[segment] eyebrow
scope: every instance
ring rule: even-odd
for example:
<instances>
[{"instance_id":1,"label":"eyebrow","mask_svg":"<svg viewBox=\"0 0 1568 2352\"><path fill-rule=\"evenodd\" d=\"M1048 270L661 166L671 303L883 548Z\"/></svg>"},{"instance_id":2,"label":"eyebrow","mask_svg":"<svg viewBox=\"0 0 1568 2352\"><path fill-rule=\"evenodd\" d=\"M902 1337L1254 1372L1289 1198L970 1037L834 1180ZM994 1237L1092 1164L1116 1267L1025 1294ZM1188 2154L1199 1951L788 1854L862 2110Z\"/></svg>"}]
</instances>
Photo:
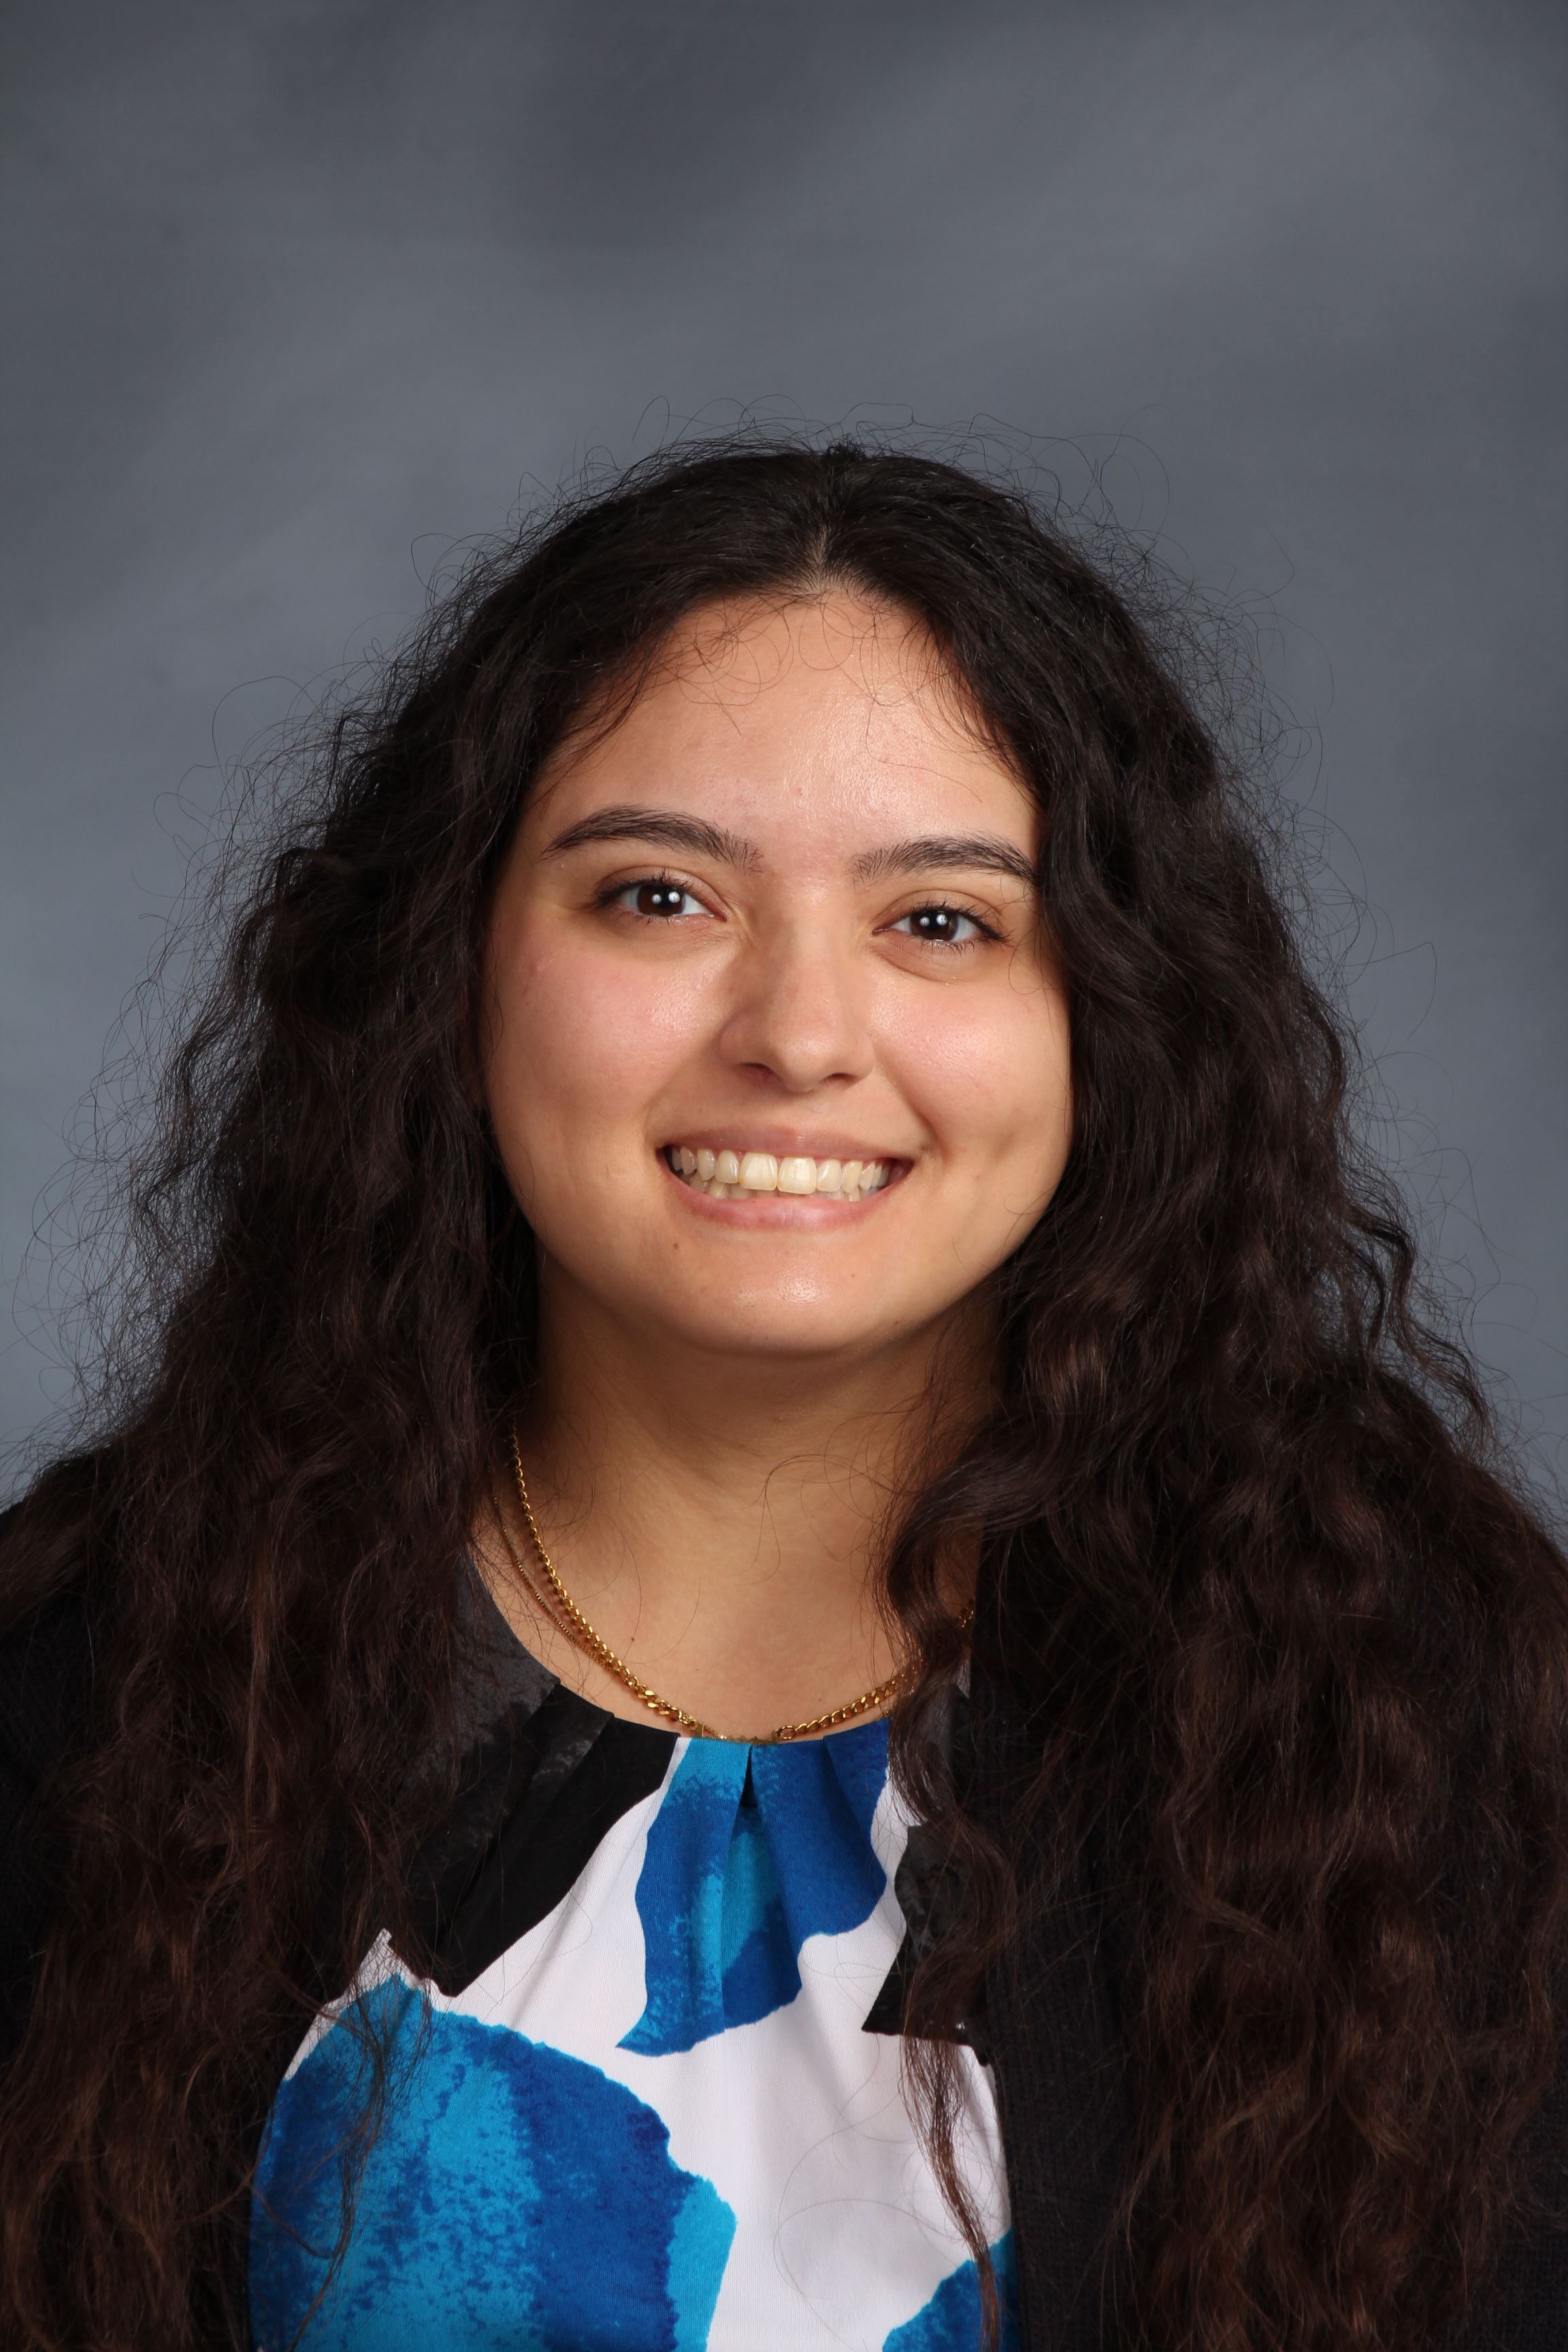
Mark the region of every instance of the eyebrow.
<instances>
[{"instance_id":1,"label":"eyebrow","mask_svg":"<svg viewBox=\"0 0 1568 2352\"><path fill-rule=\"evenodd\" d=\"M758 845L726 829L677 812L630 804L616 804L599 811L566 828L548 845L547 855L563 854L584 845L635 839L710 858L731 866L751 871L763 863ZM1039 879L1035 865L1021 848L1001 837L985 835L916 836L859 854L850 864L855 879L869 884L896 876L934 871L983 870L1001 874L1033 890Z\"/></svg>"},{"instance_id":2,"label":"eyebrow","mask_svg":"<svg viewBox=\"0 0 1568 2352\"><path fill-rule=\"evenodd\" d=\"M860 881L877 881L893 875L939 870L981 869L1006 876L1033 890L1040 880L1034 862L1015 845L996 835L922 835L864 853L853 861L852 870Z\"/></svg>"},{"instance_id":3,"label":"eyebrow","mask_svg":"<svg viewBox=\"0 0 1568 2352\"><path fill-rule=\"evenodd\" d=\"M628 804L609 806L571 825L549 844L547 854L560 854L586 845L632 839L654 842L663 846L709 857L731 866L752 868L762 863L759 847L738 835L705 821L668 811Z\"/></svg>"}]
</instances>

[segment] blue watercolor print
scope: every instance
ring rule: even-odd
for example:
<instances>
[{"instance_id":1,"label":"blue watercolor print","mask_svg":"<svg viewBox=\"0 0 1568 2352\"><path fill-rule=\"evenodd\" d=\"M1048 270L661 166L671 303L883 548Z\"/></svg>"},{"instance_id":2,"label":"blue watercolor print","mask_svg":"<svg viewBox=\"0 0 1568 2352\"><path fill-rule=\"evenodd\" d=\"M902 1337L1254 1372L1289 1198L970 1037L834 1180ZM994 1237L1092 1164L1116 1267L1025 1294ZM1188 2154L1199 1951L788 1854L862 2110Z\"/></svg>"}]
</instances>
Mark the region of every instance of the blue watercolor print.
<instances>
[{"instance_id":1,"label":"blue watercolor print","mask_svg":"<svg viewBox=\"0 0 1568 2352\"><path fill-rule=\"evenodd\" d=\"M977 2352L982 2341L982 2304L977 2266L972 2259L950 2274L919 2313L887 2336L882 2352ZM999 2352L1017 2352L1019 2338L1013 2238L1010 2231L990 2249L1000 2305Z\"/></svg>"},{"instance_id":2,"label":"blue watercolor print","mask_svg":"<svg viewBox=\"0 0 1568 2352\"><path fill-rule=\"evenodd\" d=\"M401 1979L376 1989L362 2005L390 2047L394 2080L384 2128L365 2161L343 2263L326 2283L340 2218L340 2149L363 2101L364 2066L353 2030L340 2025L326 2034L277 2095L264 2143L252 2211L249 2277L252 2330L258 2352L285 2352L297 2340L310 2352L702 2352L734 2232L735 2217L711 2183L672 2162L667 2127L652 2109L591 2064L506 2029L435 2009Z\"/></svg>"},{"instance_id":3,"label":"blue watercolor print","mask_svg":"<svg viewBox=\"0 0 1568 2352\"><path fill-rule=\"evenodd\" d=\"M649 1830L636 1898L645 1939L645 2010L619 2046L650 2056L683 2052L731 2027L753 2022L791 2002L801 1987L798 1953L809 1936L848 1931L870 1916L888 1883L868 1835L887 1773L887 1726L879 1721L815 1741L765 1747L694 1739L680 1760Z\"/></svg>"}]
</instances>

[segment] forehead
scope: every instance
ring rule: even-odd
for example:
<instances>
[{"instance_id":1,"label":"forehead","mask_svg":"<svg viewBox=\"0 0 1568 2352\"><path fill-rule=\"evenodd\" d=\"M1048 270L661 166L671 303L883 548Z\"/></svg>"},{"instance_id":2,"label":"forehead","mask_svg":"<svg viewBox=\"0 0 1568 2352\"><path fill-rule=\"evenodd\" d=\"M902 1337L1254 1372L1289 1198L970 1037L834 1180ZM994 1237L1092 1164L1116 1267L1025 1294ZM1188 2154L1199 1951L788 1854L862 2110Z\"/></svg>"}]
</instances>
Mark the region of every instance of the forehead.
<instances>
[{"instance_id":1,"label":"forehead","mask_svg":"<svg viewBox=\"0 0 1568 2352\"><path fill-rule=\"evenodd\" d=\"M812 845L854 850L912 833L985 830L1005 835L1033 856L1037 849L1038 813L1033 799L984 736L963 688L916 618L896 606L842 591L807 599L746 599L698 608L668 635L627 708L564 745L542 775L524 828L558 830L612 803L634 801L685 811L742 831L779 856Z\"/></svg>"}]
</instances>

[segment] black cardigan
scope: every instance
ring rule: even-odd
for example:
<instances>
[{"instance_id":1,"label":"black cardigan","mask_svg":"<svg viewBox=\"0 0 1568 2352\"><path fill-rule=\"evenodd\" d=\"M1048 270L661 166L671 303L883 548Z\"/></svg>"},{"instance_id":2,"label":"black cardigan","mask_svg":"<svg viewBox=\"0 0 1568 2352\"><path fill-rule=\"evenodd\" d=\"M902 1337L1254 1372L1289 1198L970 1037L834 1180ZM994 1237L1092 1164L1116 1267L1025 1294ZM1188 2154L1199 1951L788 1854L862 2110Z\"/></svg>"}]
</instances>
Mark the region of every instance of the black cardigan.
<instances>
[{"instance_id":1,"label":"black cardigan","mask_svg":"<svg viewBox=\"0 0 1568 2352\"><path fill-rule=\"evenodd\" d=\"M1117 1920L1092 1867L1085 1865L1078 1885L1023 1932L989 1986L984 2039L994 2074L1005 2141L1025 2352L1110 2352L1121 2338L1118 2313L1125 2308L1125 2272L1105 2250L1131 2145L1131 2105L1122 2061ZM35 1801L82 1717L91 1687L90 1640L82 1605L69 1595L49 1603L30 1623L0 1643L0 2065L25 2027L36 1953L50 1913L50 1855L29 1824ZM1511 2242L1466 2340L1466 2352L1568 2352L1568 2229L1538 2227ZM1537 2148L1561 2151L1568 2136L1568 2083L1550 2100L1534 2133ZM977 1788L999 1784L984 1727L1000 1717L976 1688ZM1568 2160L1554 2153L1542 2167L1559 2212L1568 2186Z\"/></svg>"}]
</instances>

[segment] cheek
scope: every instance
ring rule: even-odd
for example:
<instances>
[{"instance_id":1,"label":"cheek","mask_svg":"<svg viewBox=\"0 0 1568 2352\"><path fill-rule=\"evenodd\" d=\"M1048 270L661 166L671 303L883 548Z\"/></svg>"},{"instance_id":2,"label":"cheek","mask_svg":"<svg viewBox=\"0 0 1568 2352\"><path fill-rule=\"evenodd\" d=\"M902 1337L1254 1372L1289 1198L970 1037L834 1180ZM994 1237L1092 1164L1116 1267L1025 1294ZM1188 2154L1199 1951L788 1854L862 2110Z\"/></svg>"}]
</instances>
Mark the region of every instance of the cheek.
<instances>
[{"instance_id":1,"label":"cheek","mask_svg":"<svg viewBox=\"0 0 1568 2352\"><path fill-rule=\"evenodd\" d=\"M664 1082L687 1059L704 1034L701 1000L688 976L662 975L559 941L522 942L492 972L496 1017L485 1072L490 1112L502 1145L547 1139L558 1147L586 1143L592 1132L635 1119L651 1104Z\"/></svg>"},{"instance_id":2,"label":"cheek","mask_svg":"<svg viewBox=\"0 0 1568 2352\"><path fill-rule=\"evenodd\" d=\"M1001 1162L1039 1168L1043 1184L1053 1187L1067 1156L1071 1127L1070 1034L1065 996L1036 979L994 990L953 989L924 1010L924 1018L898 1038L896 1049L906 1092L937 1138L950 1163L967 1165L980 1182Z\"/></svg>"}]
</instances>

